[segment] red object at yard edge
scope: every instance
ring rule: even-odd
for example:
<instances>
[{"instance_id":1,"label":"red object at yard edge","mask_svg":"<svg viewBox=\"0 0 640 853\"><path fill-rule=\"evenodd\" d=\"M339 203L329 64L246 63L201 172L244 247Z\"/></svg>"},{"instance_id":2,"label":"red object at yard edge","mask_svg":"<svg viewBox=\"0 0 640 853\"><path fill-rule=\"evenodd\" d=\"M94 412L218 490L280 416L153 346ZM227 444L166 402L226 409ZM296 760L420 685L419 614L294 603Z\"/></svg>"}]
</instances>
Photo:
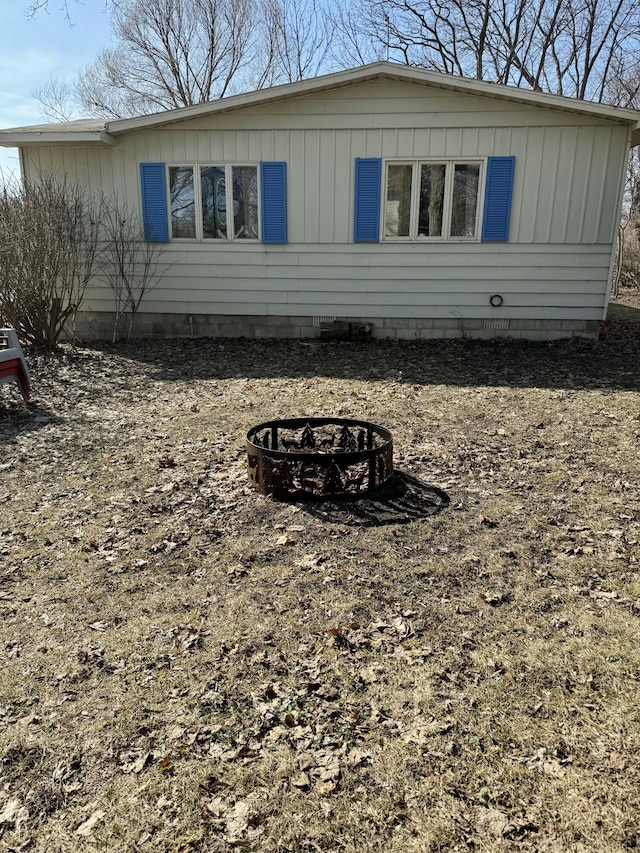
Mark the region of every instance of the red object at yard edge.
<instances>
[{"instance_id":1,"label":"red object at yard edge","mask_svg":"<svg viewBox=\"0 0 640 853\"><path fill-rule=\"evenodd\" d=\"M31 393L30 378L26 361L14 329L0 329L0 384L8 382L16 382L24 399L28 399Z\"/></svg>"}]
</instances>

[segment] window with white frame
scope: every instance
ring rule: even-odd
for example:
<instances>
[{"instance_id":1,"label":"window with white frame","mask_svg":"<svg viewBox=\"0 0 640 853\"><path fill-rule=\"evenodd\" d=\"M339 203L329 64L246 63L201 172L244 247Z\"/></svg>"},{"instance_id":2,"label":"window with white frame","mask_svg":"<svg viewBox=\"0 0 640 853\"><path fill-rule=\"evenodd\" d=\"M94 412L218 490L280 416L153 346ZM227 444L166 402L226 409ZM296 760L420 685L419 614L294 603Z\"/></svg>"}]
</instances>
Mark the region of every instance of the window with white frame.
<instances>
[{"instance_id":1,"label":"window with white frame","mask_svg":"<svg viewBox=\"0 0 640 853\"><path fill-rule=\"evenodd\" d=\"M169 206L171 237L204 240L259 240L258 165L206 164L168 165Z\"/></svg>"},{"instance_id":2,"label":"window with white frame","mask_svg":"<svg viewBox=\"0 0 640 853\"><path fill-rule=\"evenodd\" d=\"M479 221L478 208L482 161L429 160L386 161L383 200L383 240L479 240Z\"/></svg>"}]
</instances>

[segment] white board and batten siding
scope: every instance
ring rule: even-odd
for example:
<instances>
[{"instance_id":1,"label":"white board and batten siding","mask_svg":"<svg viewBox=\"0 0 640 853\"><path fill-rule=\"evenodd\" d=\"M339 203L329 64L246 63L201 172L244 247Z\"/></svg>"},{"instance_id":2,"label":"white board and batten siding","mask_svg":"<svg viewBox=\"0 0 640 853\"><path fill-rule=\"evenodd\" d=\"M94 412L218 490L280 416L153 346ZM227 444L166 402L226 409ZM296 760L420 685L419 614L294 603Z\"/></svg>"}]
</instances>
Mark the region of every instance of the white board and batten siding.
<instances>
[{"instance_id":1,"label":"white board and batten siding","mask_svg":"<svg viewBox=\"0 0 640 853\"><path fill-rule=\"evenodd\" d=\"M119 136L111 147L25 148L28 171L64 171L92 189L110 192L140 208L140 162L177 164L287 162L288 236L285 245L266 245L244 241L170 241L165 252L172 270L144 302L146 311L195 314L425 318L499 318L545 320L602 320L629 139L629 127L614 121L389 80L350 85L333 91L263 104ZM355 160L359 157L394 158L485 158L491 156L516 156L509 242L357 243L353 241ZM93 287L87 296L94 311L113 310L110 292ZM488 305L491 294L500 294L505 301L499 309Z\"/></svg>"}]
</instances>

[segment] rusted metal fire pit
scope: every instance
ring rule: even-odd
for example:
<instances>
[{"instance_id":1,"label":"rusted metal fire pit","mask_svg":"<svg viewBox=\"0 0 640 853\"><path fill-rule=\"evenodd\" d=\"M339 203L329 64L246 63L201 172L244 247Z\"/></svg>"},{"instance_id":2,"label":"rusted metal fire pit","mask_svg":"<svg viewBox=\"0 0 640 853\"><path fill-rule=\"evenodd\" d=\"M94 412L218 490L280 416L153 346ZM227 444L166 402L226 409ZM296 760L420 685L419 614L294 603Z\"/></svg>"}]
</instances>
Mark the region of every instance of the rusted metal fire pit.
<instances>
[{"instance_id":1,"label":"rusted metal fire pit","mask_svg":"<svg viewBox=\"0 0 640 853\"><path fill-rule=\"evenodd\" d=\"M265 422L250 429L247 435L248 475L250 480L261 493L283 500L326 499L362 496L385 485L393 477L393 441L391 431L367 421L338 418L298 418Z\"/></svg>"}]
</instances>

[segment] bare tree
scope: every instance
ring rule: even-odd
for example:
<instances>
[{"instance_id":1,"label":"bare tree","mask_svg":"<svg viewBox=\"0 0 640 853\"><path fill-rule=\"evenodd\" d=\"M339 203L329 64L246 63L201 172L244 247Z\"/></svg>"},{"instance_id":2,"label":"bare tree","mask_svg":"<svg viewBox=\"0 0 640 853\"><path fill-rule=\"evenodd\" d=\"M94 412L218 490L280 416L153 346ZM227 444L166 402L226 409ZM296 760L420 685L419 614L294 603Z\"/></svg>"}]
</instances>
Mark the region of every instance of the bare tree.
<instances>
[{"instance_id":1,"label":"bare tree","mask_svg":"<svg viewBox=\"0 0 640 853\"><path fill-rule=\"evenodd\" d=\"M25 13L27 17L32 18L42 11L47 12L50 6L49 0L29 0L25 8ZM64 16L71 25L72 22L72 12L71 5L78 4L81 0L68 0L61 0L61 5L56 4L56 9L62 12Z\"/></svg>"},{"instance_id":2,"label":"bare tree","mask_svg":"<svg viewBox=\"0 0 640 853\"><path fill-rule=\"evenodd\" d=\"M209 101L247 87L264 77L265 64L269 62L269 51L264 51L264 30L260 25L261 8L257 0L112 0L112 27L116 45L101 52L94 63L80 75L77 85L78 100L86 112L107 117L119 117L176 108Z\"/></svg>"},{"instance_id":3,"label":"bare tree","mask_svg":"<svg viewBox=\"0 0 640 853\"><path fill-rule=\"evenodd\" d=\"M121 321L127 313L129 317L125 338L129 340L135 318L143 299L160 281L169 268L161 259L163 244L149 242L144 240L143 227L136 213L115 197L102 199L101 210L101 249L99 265L101 274L111 288L115 302L115 315L113 342L117 340Z\"/></svg>"},{"instance_id":4,"label":"bare tree","mask_svg":"<svg viewBox=\"0 0 640 853\"><path fill-rule=\"evenodd\" d=\"M619 55L613 59L611 71L611 78L608 82L603 98L604 102L632 109L640 109L640 59L634 58L630 55Z\"/></svg>"},{"instance_id":5,"label":"bare tree","mask_svg":"<svg viewBox=\"0 0 640 853\"><path fill-rule=\"evenodd\" d=\"M74 118L75 110L75 93L73 85L59 78L53 77L48 83L40 86L34 91L33 95L40 104L40 111L44 119L51 122L65 122L70 121Z\"/></svg>"},{"instance_id":6,"label":"bare tree","mask_svg":"<svg viewBox=\"0 0 640 853\"><path fill-rule=\"evenodd\" d=\"M331 56L337 66L344 68L367 64L389 58L388 31L384 17L382 31L379 26L380 20L376 17L368 17L371 8L368 0L355 0L349 4L336 3L328 12L330 18L332 34Z\"/></svg>"},{"instance_id":7,"label":"bare tree","mask_svg":"<svg viewBox=\"0 0 640 853\"><path fill-rule=\"evenodd\" d=\"M43 176L34 181L5 185L0 190L0 323L14 326L23 337L38 346L53 348L64 331L71 331L70 324L83 301L86 289L96 271L99 213L80 186L64 181L59 181L53 176Z\"/></svg>"},{"instance_id":8,"label":"bare tree","mask_svg":"<svg viewBox=\"0 0 640 853\"><path fill-rule=\"evenodd\" d=\"M93 115L108 118L126 117L207 102L227 95L314 76L337 66L329 51L335 39L333 24L335 16L328 5L338 0L106 0L111 11L111 22L114 45L101 51L94 62L80 73L71 85L55 79L35 93L45 120L66 121L73 115ZM44 8L45 0L39 1L32 8Z\"/></svg>"},{"instance_id":9,"label":"bare tree","mask_svg":"<svg viewBox=\"0 0 640 853\"><path fill-rule=\"evenodd\" d=\"M358 12L349 17L351 52L342 16L343 63L352 64L362 57L361 44L374 44L383 49L387 57L409 64L473 78L599 101L610 98L622 63L637 63L640 52L640 0L445 0L359 0Z\"/></svg>"},{"instance_id":10,"label":"bare tree","mask_svg":"<svg viewBox=\"0 0 640 853\"><path fill-rule=\"evenodd\" d=\"M616 256L611 285L611 295L614 299L618 298L621 286L633 287L638 288L640 281L639 271L640 267L640 150L636 147L631 150L627 173L624 197L622 207L622 213L617 235Z\"/></svg>"},{"instance_id":11,"label":"bare tree","mask_svg":"<svg viewBox=\"0 0 640 853\"><path fill-rule=\"evenodd\" d=\"M114 47L105 49L75 82L75 96L84 114L119 117L207 102L231 93L304 78L338 67L348 67L386 58L447 73L598 101L629 104L637 94L635 70L640 63L640 0L354 0L346 5L338 0L106 0L111 8ZM69 116L68 93L54 81L39 94L46 118ZM33 0L28 8L34 13L47 6L47 0Z\"/></svg>"},{"instance_id":12,"label":"bare tree","mask_svg":"<svg viewBox=\"0 0 640 853\"><path fill-rule=\"evenodd\" d=\"M273 56L270 65L272 82L292 82L315 76L326 69L332 38L332 25L328 10L319 0L273 0L264 7L267 14L267 29L273 42Z\"/></svg>"}]
</instances>

